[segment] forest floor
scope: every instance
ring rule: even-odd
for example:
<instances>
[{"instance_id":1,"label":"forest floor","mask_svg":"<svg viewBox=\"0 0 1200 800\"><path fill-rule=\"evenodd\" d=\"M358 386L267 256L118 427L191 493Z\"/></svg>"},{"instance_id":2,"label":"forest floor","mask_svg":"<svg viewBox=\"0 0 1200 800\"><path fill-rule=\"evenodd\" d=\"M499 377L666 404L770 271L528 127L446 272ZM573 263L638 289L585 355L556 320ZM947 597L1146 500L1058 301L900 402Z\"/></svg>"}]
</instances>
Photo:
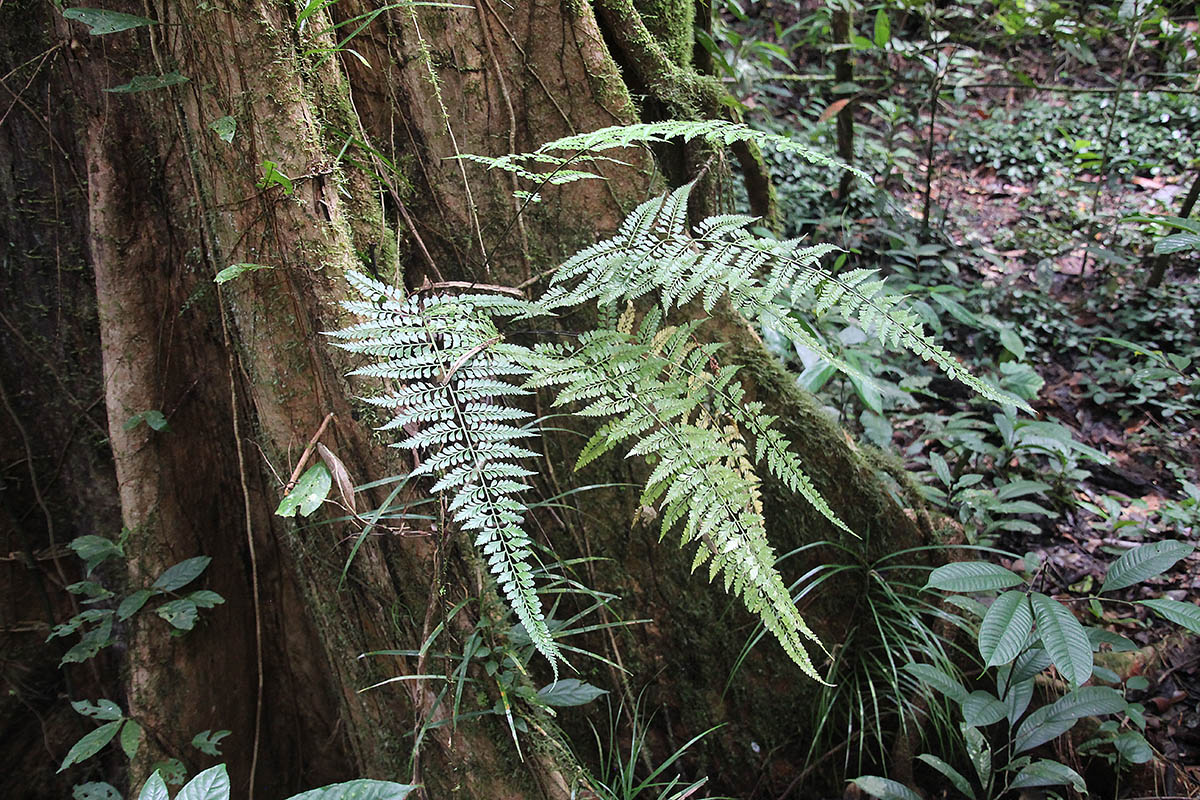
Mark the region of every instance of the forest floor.
<instances>
[{"instance_id":1,"label":"forest floor","mask_svg":"<svg viewBox=\"0 0 1200 800\"><path fill-rule=\"evenodd\" d=\"M1086 776L1094 797L1200 797L1200 640L1131 604L1097 612L1089 601L1117 557L1140 544L1171 539L1197 544L1200 536L1200 264L1197 253L1175 255L1162 289L1146 290L1154 239L1169 232L1129 220L1133 215L1176 214L1196 176L1195 153L1200 151L1200 101L1195 94L1132 90L1115 104L1098 74L1096 95L1023 91L961 96L943 105L933 126L918 90L899 80L893 92L866 92L855 111L857 164L877 176L874 187L856 186L849 198L837 198L828 176L785 156L770 156L788 234L834 241L850 252L846 265L879 269L916 302L933 331L977 373L1026 398L1037 414L1035 420L1008 419L935 376L921 363L871 348L850 326L826 328L827 339L884 386L880 393L815 370L805 354L778 350L838 418L873 444L898 452L921 483L927 500L961 525L967 542L1005 552L994 559L1017 572L1033 573L1039 590L1070 605L1081 619L1132 639L1138 649L1096 655L1128 699L1144 708L1144 733L1157 758L1134 768L1075 733L1053 742L1056 757ZM742 96L759 125L830 150L836 138L829 91L786 84L789 94ZM1160 596L1192 603L1200 596L1200 551L1194 551L1162 576L1118 592L1124 602ZM929 796L957 796L931 771ZM1172 355L1191 361L1178 369L1163 359Z\"/></svg>"}]
</instances>

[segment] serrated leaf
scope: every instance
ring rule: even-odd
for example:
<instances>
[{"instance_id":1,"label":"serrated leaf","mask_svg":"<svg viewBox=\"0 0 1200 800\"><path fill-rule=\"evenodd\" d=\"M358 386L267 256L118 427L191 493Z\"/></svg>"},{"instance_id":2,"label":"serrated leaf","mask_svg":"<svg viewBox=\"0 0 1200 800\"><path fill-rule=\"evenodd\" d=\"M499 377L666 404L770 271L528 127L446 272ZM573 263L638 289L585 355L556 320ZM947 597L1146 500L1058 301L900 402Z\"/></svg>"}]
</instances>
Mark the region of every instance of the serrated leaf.
<instances>
[{"instance_id":1,"label":"serrated leaf","mask_svg":"<svg viewBox=\"0 0 1200 800\"><path fill-rule=\"evenodd\" d=\"M538 689L538 698L547 705L565 707L583 705L607 693L607 691L573 678L566 678Z\"/></svg>"},{"instance_id":2,"label":"serrated leaf","mask_svg":"<svg viewBox=\"0 0 1200 800\"><path fill-rule=\"evenodd\" d=\"M897 781L876 776L861 776L852 780L861 790L881 800L922 800L921 796Z\"/></svg>"},{"instance_id":3,"label":"serrated leaf","mask_svg":"<svg viewBox=\"0 0 1200 800\"><path fill-rule=\"evenodd\" d=\"M169 800L169 793L161 775L156 769L143 786L137 800Z\"/></svg>"},{"instance_id":4,"label":"serrated leaf","mask_svg":"<svg viewBox=\"0 0 1200 800\"><path fill-rule=\"evenodd\" d=\"M127 757L132 761L135 757L140 745L142 730L141 726L133 720L126 720L126 721L120 732L119 740L121 748Z\"/></svg>"},{"instance_id":5,"label":"serrated leaf","mask_svg":"<svg viewBox=\"0 0 1200 800\"><path fill-rule=\"evenodd\" d=\"M961 704L967 700L968 694L965 688L955 679L941 670L928 664L908 663L903 668L923 682L936 689L950 699Z\"/></svg>"},{"instance_id":6,"label":"serrated leaf","mask_svg":"<svg viewBox=\"0 0 1200 800\"><path fill-rule=\"evenodd\" d=\"M72 791L72 800L123 800L120 792L110 784L103 782L89 782L76 785Z\"/></svg>"},{"instance_id":7,"label":"serrated leaf","mask_svg":"<svg viewBox=\"0 0 1200 800\"><path fill-rule=\"evenodd\" d=\"M160 75L140 75L133 78L127 83L105 89L104 92L115 93L136 93L163 88L187 82L190 79L177 72L173 71Z\"/></svg>"},{"instance_id":8,"label":"serrated leaf","mask_svg":"<svg viewBox=\"0 0 1200 800\"><path fill-rule=\"evenodd\" d=\"M231 730L220 730L215 732L207 730L195 735L191 741L192 746L204 753L214 756L220 756L220 751L219 744L221 740L231 734Z\"/></svg>"},{"instance_id":9,"label":"serrated leaf","mask_svg":"<svg viewBox=\"0 0 1200 800\"><path fill-rule=\"evenodd\" d=\"M95 755L116 736L122 724L122 720L116 720L105 724L88 733L81 738L72 746L57 772L60 773L72 765L83 761Z\"/></svg>"},{"instance_id":10,"label":"serrated leaf","mask_svg":"<svg viewBox=\"0 0 1200 800\"><path fill-rule=\"evenodd\" d=\"M974 561L976 562L956 562L938 567L931 572L925 587L955 592L981 592L1002 589L1017 585L1023 582L1022 578L1009 570L988 562Z\"/></svg>"},{"instance_id":11,"label":"serrated leaf","mask_svg":"<svg viewBox=\"0 0 1200 800\"><path fill-rule=\"evenodd\" d=\"M284 517L295 517L297 513L304 517L308 517L318 509L327 497L332 487L332 477L323 462L317 462L303 474L291 492L284 497L275 512L276 515Z\"/></svg>"},{"instance_id":12,"label":"serrated leaf","mask_svg":"<svg viewBox=\"0 0 1200 800\"><path fill-rule=\"evenodd\" d=\"M1076 772L1067 766L1055 761L1042 759L1029 765L1020 771L1008 787L1012 789L1031 787L1070 785L1078 792L1086 795L1086 785L1082 777Z\"/></svg>"},{"instance_id":13,"label":"serrated leaf","mask_svg":"<svg viewBox=\"0 0 1200 800\"><path fill-rule=\"evenodd\" d=\"M167 592L176 591L199 577L206 569L212 561L211 557L205 556L197 556L178 563L164 571L153 584L152 588Z\"/></svg>"},{"instance_id":14,"label":"serrated leaf","mask_svg":"<svg viewBox=\"0 0 1200 800\"><path fill-rule=\"evenodd\" d=\"M1020 653L1032 629L1033 617L1028 600L1023 592L1009 591L1001 594L989 608L980 625L978 637L978 649L987 667L1009 663Z\"/></svg>"},{"instance_id":15,"label":"serrated leaf","mask_svg":"<svg viewBox=\"0 0 1200 800\"><path fill-rule=\"evenodd\" d=\"M273 269L273 266L246 262L232 264L221 270L217 274L214 278L214 282L218 284L224 284L247 272Z\"/></svg>"},{"instance_id":16,"label":"serrated leaf","mask_svg":"<svg viewBox=\"0 0 1200 800\"><path fill-rule=\"evenodd\" d=\"M1093 664L1092 648L1083 627L1071 612L1063 605L1043 594L1034 592L1030 598L1037 627L1046 650L1059 673L1073 686L1080 686L1090 678Z\"/></svg>"},{"instance_id":17,"label":"serrated leaf","mask_svg":"<svg viewBox=\"0 0 1200 800\"><path fill-rule=\"evenodd\" d=\"M231 793L231 787L225 765L221 764L205 770L197 775L183 787L174 800L229 800Z\"/></svg>"},{"instance_id":18,"label":"serrated leaf","mask_svg":"<svg viewBox=\"0 0 1200 800\"><path fill-rule=\"evenodd\" d=\"M1186 542L1175 540L1166 540L1136 547L1123 554L1108 570L1100 593L1122 589L1145 581L1161 574L1172 568L1177 562L1193 552L1194 546Z\"/></svg>"},{"instance_id":19,"label":"serrated leaf","mask_svg":"<svg viewBox=\"0 0 1200 800\"><path fill-rule=\"evenodd\" d=\"M931 754L921 754L916 757L939 772L948 779L955 788L971 800L975 800L976 795L968 780L960 773L945 761Z\"/></svg>"},{"instance_id":20,"label":"serrated leaf","mask_svg":"<svg viewBox=\"0 0 1200 800\"><path fill-rule=\"evenodd\" d=\"M971 727L985 727L1005 719L1008 713L1006 705L988 691L976 690L970 694L962 705L963 720Z\"/></svg>"},{"instance_id":21,"label":"serrated leaf","mask_svg":"<svg viewBox=\"0 0 1200 800\"><path fill-rule=\"evenodd\" d=\"M396 783L392 782L362 779L331 785L292 796L289 800L404 800L417 786Z\"/></svg>"},{"instance_id":22,"label":"serrated leaf","mask_svg":"<svg viewBox=\"0 0 1200 800\"><path fill-rule=\"evenodd\" d=\"M222 116L209 124L209 128L223 141L227 143L231 143L235 135L237 127L237 123L235 118L231 116Z\"/></svg>"},{"instance_id":23,"label":"serrated leaf","mask_svg":"<svg viewBox=\"0 0 1200 800\"><path fill-rule=\"evenodd\" d=\"M1167 599L1154 599L1150 600L1140 601L1140 604L1149 607L1168 620L1184 627L1196 634L1200 634L1200 608L1193 604Z\"/></svg>"},{"instance_id":24,"label":"serrated leaf","mask_svg":"<svg viewBox=\"0 0 1200 800\"><path fill-rule=\"evenodd\" d=\"M157 21L150 19L124 13L95 8L69 8L62 11L64 18L79 21L90 27L90 35L105 35L144 26L158 25Z\"/></svg>"}]
</instances>

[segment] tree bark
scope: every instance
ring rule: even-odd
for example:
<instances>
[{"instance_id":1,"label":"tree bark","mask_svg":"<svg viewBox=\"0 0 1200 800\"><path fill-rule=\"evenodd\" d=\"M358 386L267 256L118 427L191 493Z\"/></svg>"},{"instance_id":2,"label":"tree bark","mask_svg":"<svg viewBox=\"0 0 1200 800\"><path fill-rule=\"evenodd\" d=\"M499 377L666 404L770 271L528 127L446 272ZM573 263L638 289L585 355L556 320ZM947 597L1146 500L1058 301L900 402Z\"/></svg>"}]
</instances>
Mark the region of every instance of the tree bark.
<instances>
[{"instance_id":1,"label":"tree bark","mask_svg":"<svg viewBox=\"0 0 1200 800\"><path fill-rule=\"evenodd\" d=\"M354 776L421 781L429 797L568 797L592 756L565 743L588 741L585 713L566 708L555 721L527 710L519 755L502 715L430 729L415 760L412 734L435 708L440 683L416 678L362 692L378 682L440 668L403 656L358 658L364 652L418 647L444 621L440 650L459 654L476 621L496 612L486 601L450 619L447 610L469 596L489 597L484 569L455 531L440 525L368 538L340 584L357 528L331 512L312 525L272 515L300 452L329 413L334 418L322 440L361 484L409 471L412 463L371 435L372 416L352 398L366 390L344 377L353 362L326 345L321 334L343 324L344 271L365 269L412 288L432 279L532 285L564 255L610 231L650 187L647 164L611 169L610 180L554 188L516 225L512 180L470 167L453 155L527 150L558 136L636 120L638 113L607 43L628 43L630 30L604 29L588 5L537 0L517 6L481 0L473 9L390 8L338 52L329 52L375 6L340 0L296 24L297 8L258 0L227 6L174 2L108 4L159 24L98 37L36 0L0 4L0 43L8 123L0 139L5 197L4 319L5 469L4 528L14 560L0 566L22 579L5 585L4 637L22 645L6 679L5 720L27 706L43 718L49 756L32 766L23 752L37 735L27 716L7 729L4 758L21 766L8 795L59 798L84 779L141 782L159 758L178 756L193 772L215 761L187 745L200 730L231 729L223 753L238 792L269 799ZM538 518L541 534L562 558L603 557L586 575L596 589L621 594L618 614L654 621L588 640L629 674L580 661L581 677L632 701L642 688L661 712L650 724L648 757L660 758L714 723L731 723L692 752L680 768L711 777L710 789L748 797L756 782L768 791L803 753L805 705L813 690L774 644L763 643L727 693L721 691L752 621L723 594L689 575L690 558L634 521L636 495L607 488L586 494L574 512ZM134 616L95 665L54 671L59 655L16 627L30 619L40 633L70 613L61 586L81 576L61 545L84 532L115 536L127 528L127 564L100 571L116 589L136 590L185 557L213 556L203 584L227 598L180 638L150 611ZM719 329L808 465L822 493L875 553L924 541L849 438L770 361L752 332L730 322ZM116 754L54 778L56 763L89 724L63 711L58 697L115 699L149 731L128 773ZM768 527L779 552L836 534L802 502L768 486ZM836 642L854 587L843 587L806 612L826 641ZM548 439L547 497L568 481L576 439ZM188 82L137 94L105 91L134 77L176 71ZM618 459L595 466L580 482L627 483L631 467ZM214 274L234 262L267 266L217 286ZM167 415L166 432L125 423L147 409ZM266 160L290 178L290 186L261 184ZM468 701L485 707L498 698L478 669L481 689ZM601 19L615 26L630 8L605 0ZM227 115L238 125L230 143L209 127ZM364 491L359 509L383 503L385 491ZM419 500L429 486L411 485L400 500Z\"/></svg>"}]
</instances>

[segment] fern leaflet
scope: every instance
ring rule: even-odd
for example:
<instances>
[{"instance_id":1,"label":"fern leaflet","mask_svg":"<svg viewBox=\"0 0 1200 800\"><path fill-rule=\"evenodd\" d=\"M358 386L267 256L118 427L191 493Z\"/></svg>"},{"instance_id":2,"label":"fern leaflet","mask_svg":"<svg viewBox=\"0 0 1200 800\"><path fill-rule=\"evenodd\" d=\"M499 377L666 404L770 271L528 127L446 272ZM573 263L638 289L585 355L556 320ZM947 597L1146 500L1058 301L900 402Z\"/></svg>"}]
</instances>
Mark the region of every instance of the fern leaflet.
<instances>
[{"instance_id":1,"label":"fern leaflet","mask_svg":"<svg viewBox=\"0 0 1200 800\"><path fill-rule=\"evenodd\" d=\"M408 435L392 447L421 450L427 457L411 474L437 477L431 491L450 493L449 511L460 528L473 532L475 545L484 555L502 593L538 651L549 660L556 675L561 653L548 627L532 574L532 543L522 527L527 508L519 495L530 487L523 480L534 474L519 463L537 454L518 443L534 434L520 424L531 416L528 412L502 404L500 398L528 394L512 380L525 378L529 370L522 364L524 348L503 342L492 317L529 313L525 301L498 295L416 295L405 298L400 290L351 272L346 279L366 300L346 301L343 307L367 321L330 334L341 348L377 358L352 374L397 381L401 388L366 401L392 410L396 415L381 430L403 429Z\"/></svg>"}]
</instances>

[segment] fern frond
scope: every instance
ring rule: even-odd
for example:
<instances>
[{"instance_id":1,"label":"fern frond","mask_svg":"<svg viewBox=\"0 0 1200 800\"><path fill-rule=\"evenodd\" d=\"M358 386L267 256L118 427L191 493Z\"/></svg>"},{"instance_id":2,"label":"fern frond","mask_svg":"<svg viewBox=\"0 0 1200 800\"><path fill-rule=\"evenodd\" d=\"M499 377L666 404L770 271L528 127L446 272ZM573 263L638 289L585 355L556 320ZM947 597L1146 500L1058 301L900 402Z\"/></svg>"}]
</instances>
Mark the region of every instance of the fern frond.
<instances>
[{"instance_id":1,"label":"fern frond","mask_svg":"<svg viewBox=\"0 0 1200 800\"><path fill-rule=\"evenodd\" d=\"M819 266L819 258L836 249L829 245L801 246L797 240L779 241L754 236L747 230L754 218L732 215L708 218L691 233L687 224L687 205L692 183L643 203L628 215L614 235L579 252L559 266L541 303L548 310L587 302L626 303L654 292L665 311L698 299L707 312L725 297L742 317L766 324L855 378L871 383L861 372L834 354L789 315L789 306L808 304L816 316L835 309L876 335L883 344L908 349L992 401L1028 408L1023 402L975 378L926 333L917 315L904 305L904 297L888 294L873 272L859 269L837 276Z\"/></svg>"},{"instance_id":2,"label":"fern frond","mask_svg":"<svg viewBox=\"0 0 1200 800\"><path fill-rule=\"evenodd\" d=\"M576 167L603 161L624 163L598 154L609 150L681 140L685 142L702 139L716 146L727 147L739 142L749 142L799 156L810 163L849 171L868 182L872 178L861 170L843 163L790 138L757 130L747 125L723 120L669 120L658 122L609 127L586 133L568 136L546 143L533 152L495 157L467 155L461 157L489 168L505 170L525 179L540 183L559 184L601 176Z\"/></svg>"},{"instance_id":3,"label":"fern frond","mask_svg":"<svg viewBox=\"0 0 1200 800\"><path fill-rule=\"evenodd\" d=\"M366 321L329 334L340 348L376 357L374 363L355 370L355 374L399 382L403 388L366 400L392 410L395 416L383 429L404 429L408 436L391 446L422 451L425 459L411 475L428 475L437 479L431 490L450 494L449 511L461 529L473 532L475 545L485 558L501 592L536 648L549 660L556 675L561 653L552 636L534 583L533 546L522 525L528 509L519 496L530 487L523 480L535 473L521 466L521 460L537 455L519 442L536 435L523 425L530 413L501 403L500 398L528 394L513 381L526 379L529 370L522 363L523 348L501 341L492 316L526 314L525 301L491 295L403 295L402 291L352 272L347 280L367 301L346 301L345 307Z\"/></svg>"},{"instance_id":4,"label":"fern frond","mask_svg":"<svg viewBox=\"0 0 1200 800\"><path fill-rule=\"evenodd\" d=\"M697 544L694 569L708 562L710 580L721 574L726 591L741 598L748 610L758 615L791 657L810 677L821 680L804 646L804 638L821 645L797 611L788 590L775 567L775 555L767 540L758 485L737 426L724 425L702 405L710 395L689 378L712 354L716 345L688 346L688 328L661 336L650 325L635 335L614 330L596 330L582 335L574 347L546 344L533 350L526 363L534 373L526 387L559 387L555 405L584 400L593 413L611 417L590 437L579 458L578 467L621 445L629 456L645 457L654 464L639 502L645 505L660 503L663 536L677 528L682 545ZM698 381L726 390L734 372L722 369L716 376Z\"/></svg>"}]
</instances>

